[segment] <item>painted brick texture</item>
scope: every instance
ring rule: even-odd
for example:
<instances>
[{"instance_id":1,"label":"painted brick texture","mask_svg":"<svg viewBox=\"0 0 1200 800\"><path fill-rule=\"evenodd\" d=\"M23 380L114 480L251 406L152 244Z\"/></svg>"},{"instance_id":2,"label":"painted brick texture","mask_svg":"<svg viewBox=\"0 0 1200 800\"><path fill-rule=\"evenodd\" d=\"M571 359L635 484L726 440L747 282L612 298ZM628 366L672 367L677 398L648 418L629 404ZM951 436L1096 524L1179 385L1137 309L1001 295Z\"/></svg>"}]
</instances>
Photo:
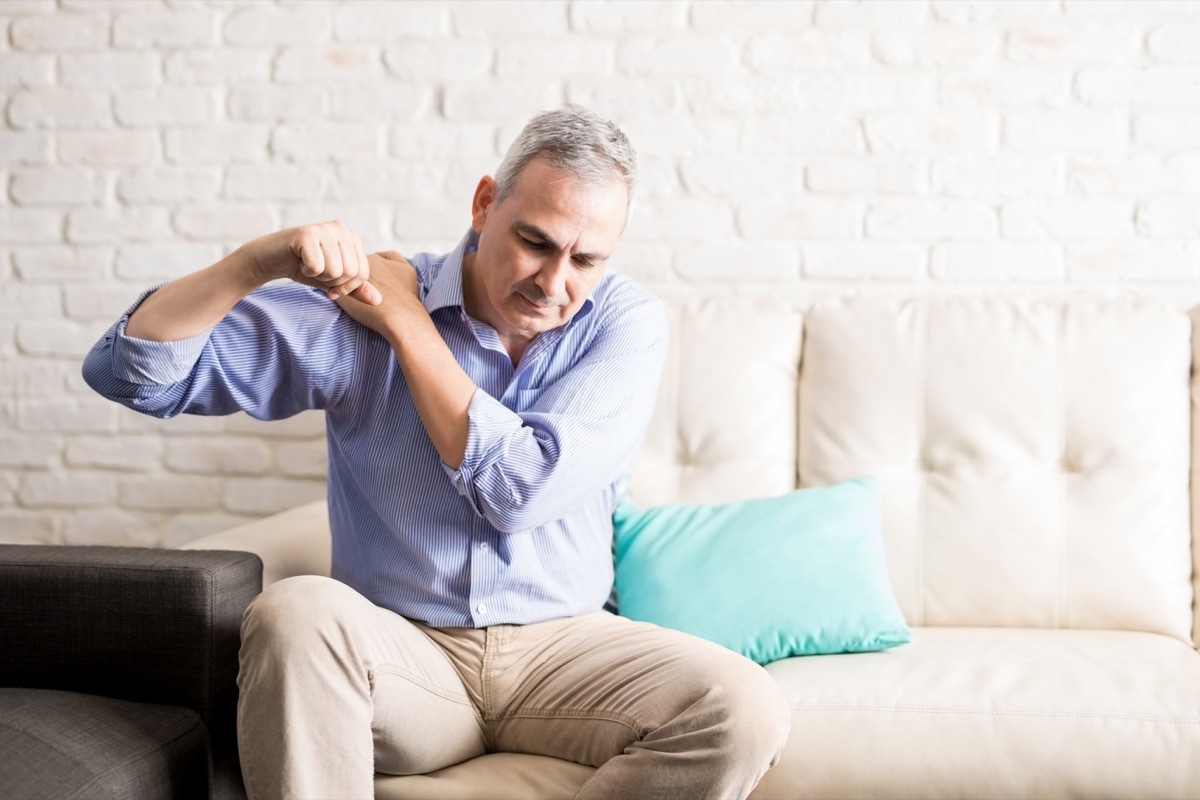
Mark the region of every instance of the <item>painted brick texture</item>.
<instances>
[{"instance_id":1,"label":"painted brick texture","mask_svg":"<svg viewBox=\"0 0 1200 800\"><path fill-rule=\"evenodd\" d=\"M531 113L569 101L585 103L624 125L642 155L641 197L616 265L662 295L743 294L801 301L843 292L1125 293L1152 296L1186 308L1200 301L1200 3L1184 0L789 0L506 0L449 2L353 0L0 0L0 541L174 545L322 495L326 458L319 412L268 425L245 417L154 420L97 399L78 376L86 348L145 287L206 265L247 239L281 227L338 218L355 227L370 250L447 250L465 230L472 191Z\"/></svg>"}]
</instances>

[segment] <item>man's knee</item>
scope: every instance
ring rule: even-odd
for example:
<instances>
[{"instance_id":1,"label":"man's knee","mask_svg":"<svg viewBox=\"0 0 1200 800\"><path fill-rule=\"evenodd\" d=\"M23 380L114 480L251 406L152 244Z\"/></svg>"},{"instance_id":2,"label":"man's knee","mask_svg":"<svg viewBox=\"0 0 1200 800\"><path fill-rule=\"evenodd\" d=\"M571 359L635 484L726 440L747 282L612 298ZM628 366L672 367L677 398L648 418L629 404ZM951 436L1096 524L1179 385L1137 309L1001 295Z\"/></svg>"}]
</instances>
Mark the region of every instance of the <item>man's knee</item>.
<instances>
[{"instance_id":1,"label":"man's knee","mask_svg":"<svg viewBox=\"0 0 1200 800\"><path fill-rule=\"evenodd\" d=\"M722 660L714 675L714 691L707 693L707 702L712 705L711 713L722 722L717 726L721 740L721 750L734 760L747 758L762 759L766 765L773 765L786 743L790 730L790 708L775 680L760 666L746 659L730 657Z\"/></svg>"},{"instance_id":2,"label":"man's knee","mask_svg":"<svg viewBox=\"0 0 1200 800\"><path fill-rule=\"evenodd\" d=\"M327 577L306 575L285 579L266 588L248 607L243 618L242 633L243 649L284 643L299 646L324 637L341 626L346 618L366 601L352 589L339 581Z\"/></svg>"}]
</instances>

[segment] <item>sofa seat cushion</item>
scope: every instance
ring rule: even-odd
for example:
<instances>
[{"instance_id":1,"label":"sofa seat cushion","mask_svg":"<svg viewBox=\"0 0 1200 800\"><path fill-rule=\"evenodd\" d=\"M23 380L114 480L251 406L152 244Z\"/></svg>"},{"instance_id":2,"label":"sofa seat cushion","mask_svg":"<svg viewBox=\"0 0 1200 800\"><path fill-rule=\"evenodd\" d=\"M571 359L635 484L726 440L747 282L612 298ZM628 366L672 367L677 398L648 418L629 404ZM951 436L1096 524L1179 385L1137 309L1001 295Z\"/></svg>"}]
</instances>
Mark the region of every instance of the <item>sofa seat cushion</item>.
<instances>
[{"instance_id":1,"label":"sofa seat cushion","mask_svg":"<svg viewBox=\"0 0 1200 800\"><path fill-rule=\"evenodd\" d=\"M184 707L148 704L64 691L21 688L0 688L0 796L29 800L50 799L200 798L208 795L208 735L198 714Z\"/></svg>"},{"instance_id":2,"label":"sofa seat cushion","mask_svg":"<svg viewBox=\"0 0 1200 800\"><path fill-rule=\"evenodd\" d=\"M787 659L766 667L782 687L793 708L792 731L780 764L765 776L752 798L925 798L1028 798L1032 797L1195 798L1200 782L1200 653L1176 639L1160 634L1095 630L915 628L912 644L886 652Z\"/></svg>"},{"instance_id":3,"label":"sofa seat cushion","mask_svg":"<svg viewBox=\"0 0 1200 800\"><path fill-rule=\"evenodd\" d=\"M425 775L407 776L389 776L377 774L375 781L375 800L477 800L482 797L491 800L554 800L571 798L595 770L591 767L540 755L504 753L493 753Z\"/></svg>"}]
</instances>

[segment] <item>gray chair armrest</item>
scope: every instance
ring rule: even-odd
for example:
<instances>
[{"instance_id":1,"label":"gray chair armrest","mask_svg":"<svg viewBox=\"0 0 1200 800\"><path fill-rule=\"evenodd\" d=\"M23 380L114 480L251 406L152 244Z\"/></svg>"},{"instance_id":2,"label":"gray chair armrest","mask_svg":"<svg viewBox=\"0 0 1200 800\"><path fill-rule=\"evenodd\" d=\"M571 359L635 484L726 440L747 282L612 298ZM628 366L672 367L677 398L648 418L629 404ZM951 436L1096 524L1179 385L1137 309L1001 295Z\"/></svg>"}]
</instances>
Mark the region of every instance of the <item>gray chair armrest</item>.
<instances>
[{"instance_id":1,"label":"gray chair armrest","mask_svg":"<svg viewBox=\"0 0 1200 800\"><path fill-rule=\"evenodd\" d=\"M214 765L213 796L240 796L235 725L240 627L244 610L261 590L262 563L253 553L222 551L183 551L143 548L0 545L0 686L51 688L146 702L186 706L199 713L209 729Z\"/></svg>"}]
</instances>

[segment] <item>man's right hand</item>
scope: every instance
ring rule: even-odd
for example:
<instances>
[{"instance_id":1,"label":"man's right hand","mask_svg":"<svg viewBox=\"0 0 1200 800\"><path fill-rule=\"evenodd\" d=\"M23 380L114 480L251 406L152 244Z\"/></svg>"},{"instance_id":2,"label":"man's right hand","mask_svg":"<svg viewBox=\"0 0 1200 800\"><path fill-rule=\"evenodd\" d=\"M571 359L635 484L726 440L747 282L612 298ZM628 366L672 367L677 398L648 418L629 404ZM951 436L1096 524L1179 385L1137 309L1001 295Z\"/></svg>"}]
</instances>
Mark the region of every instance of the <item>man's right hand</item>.
<instances>
[{"instance_id":1,"label":"man's right hand","mask_svg":"<svg viewBox=\"0 0 1200 800\"><path fill-rule=\"evenodd\" d=\"M358 235L340 220L294 227L254 239L238 248L243 252L245 266L251 272L250 281L260 285L279 278L285 278L320 289L332 300L348 297L370 305L378 305L382 299L380 293L370 282L370 268Z\"/></svg>"}]
</instances>

